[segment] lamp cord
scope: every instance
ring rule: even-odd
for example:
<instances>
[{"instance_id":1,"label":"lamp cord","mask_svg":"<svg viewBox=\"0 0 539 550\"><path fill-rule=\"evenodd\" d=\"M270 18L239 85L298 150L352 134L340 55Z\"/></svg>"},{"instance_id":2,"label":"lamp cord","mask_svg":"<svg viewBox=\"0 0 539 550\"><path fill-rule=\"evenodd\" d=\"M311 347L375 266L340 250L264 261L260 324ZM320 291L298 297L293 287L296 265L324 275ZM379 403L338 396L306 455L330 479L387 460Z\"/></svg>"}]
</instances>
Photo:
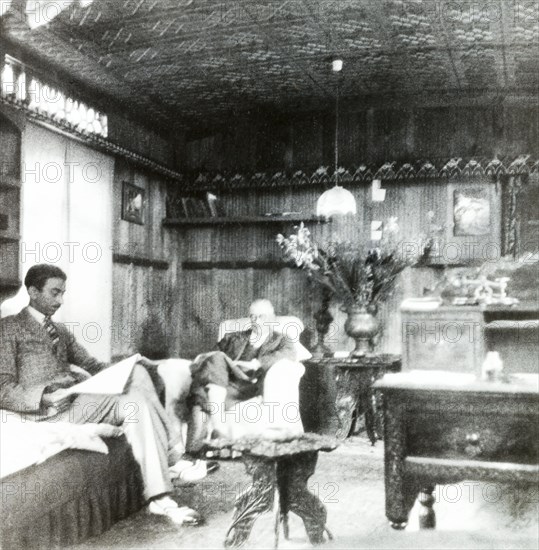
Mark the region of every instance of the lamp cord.
<instances>
[{"instance_id":1,"label":"lamp cord","mask_svg":"<svg viewBox=\"0 0 539 550\"><path fill-rule=\"evenodd\" d=\"M339 145L338 141L339 133L339 83L338 76L337 74L336 95L336 107L335 111L336 115L335 128L335 183L337 187L339 185L338 176Z\"/></svg>"}]
</instances>

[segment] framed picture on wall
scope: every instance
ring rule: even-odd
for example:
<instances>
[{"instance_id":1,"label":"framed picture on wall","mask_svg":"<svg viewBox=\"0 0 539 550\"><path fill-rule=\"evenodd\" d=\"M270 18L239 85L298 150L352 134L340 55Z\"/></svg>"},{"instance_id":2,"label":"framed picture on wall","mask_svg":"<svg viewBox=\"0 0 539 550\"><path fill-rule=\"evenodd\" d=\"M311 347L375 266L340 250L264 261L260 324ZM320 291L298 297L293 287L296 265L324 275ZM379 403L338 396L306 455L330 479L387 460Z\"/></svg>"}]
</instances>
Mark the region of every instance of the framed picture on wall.
<instances>
[{"instance_id":1,"label":"framed picture on wall","mask_svg":"<svg viewBox=\"0 0 539 550\"><path fill-rule=\"evenodd\" d=\"M476 236L489 235L491 231L491 201L489 189L477 187L473 188L465 188L454 190L453 203L453 218L454 236Z\"/></svg>"},{"instance_id":2,"label":"framed picture on wall","mask_svg":"<svg viewBox=\"0 0 539 550\"><path fill-rule=\"evenodd\" d=\"M493 261L501 256L501 199L500 192L495 183L489 180L481 180L472 182L467 181L447 183L447 215L444 230L445 235L441 235L437 247L437 254L433 255L434 263L441 263L447 265L480 265L487 261Z\"/></svg>"},{"instance_id":3,"label":"framed picture on wall","mask_svg":"<svg viewBox=\"0 0 539 550\"><path fill-rule=\"evenodd\" d=\"M145 190L128 182L123 181L122 184L122 211L121 218L126 221L142 225L144 224L145 194Z\"/></svg>"}]
</instances>

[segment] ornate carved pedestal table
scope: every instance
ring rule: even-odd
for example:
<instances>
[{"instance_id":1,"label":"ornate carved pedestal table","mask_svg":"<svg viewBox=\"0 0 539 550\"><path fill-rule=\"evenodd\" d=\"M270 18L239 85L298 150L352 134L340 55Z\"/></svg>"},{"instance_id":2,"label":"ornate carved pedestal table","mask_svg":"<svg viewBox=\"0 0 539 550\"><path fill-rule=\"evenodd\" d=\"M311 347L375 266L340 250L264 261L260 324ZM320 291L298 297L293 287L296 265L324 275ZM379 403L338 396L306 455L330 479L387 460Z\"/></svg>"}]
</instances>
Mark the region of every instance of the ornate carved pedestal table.
<instances>
[{"instance_id":1,"label":"ornate carved pedestal table","mask_svg":"<svg viewBox=\"0 0 539 550\"><path fill-rule=\"evenodd\" d=\"M326 526L327 510L318 497L308 490L307 485L308 480L315 471L319 451L333 451L339 443L333 438L316 434L307 433L292 438L278 440L259 437L247 437L231 442L221 440L211 443L216 449L228 448L234 451L240 451L247 471L252 477L252 483L236 500L234 515L224 543L225 547L241 547L246 543L256 519L265 512L273 511L275 515L274 548L278 547L280 523L283 523L284 538L288 539L288 512L295 512L303 521L311 544L321 544L324 540L324 530L331 540L332 536Z\"/></svg>"},{"instance_id":2,"label":"ornate carved pedestal table","mask_svg":"<svg viewBox=\"0 0 539 550\"><path fill-rule=\"evenodd\" d=\"M383 354L369 354L362 357L341 359L329 358L307 360L306 365L321 366L331 370L333 374L330 378L336 385L336 396L335 405L338 424L336 435L337 439L344 439L349 435L353 422L354 416L365 415L365 425L368 436L373 446L377 439L382 439L383 425L382 408L377 394L373 389L373 383L387 373L401 371L401 359L399 355Z\"/></svg>"}]
</instances>

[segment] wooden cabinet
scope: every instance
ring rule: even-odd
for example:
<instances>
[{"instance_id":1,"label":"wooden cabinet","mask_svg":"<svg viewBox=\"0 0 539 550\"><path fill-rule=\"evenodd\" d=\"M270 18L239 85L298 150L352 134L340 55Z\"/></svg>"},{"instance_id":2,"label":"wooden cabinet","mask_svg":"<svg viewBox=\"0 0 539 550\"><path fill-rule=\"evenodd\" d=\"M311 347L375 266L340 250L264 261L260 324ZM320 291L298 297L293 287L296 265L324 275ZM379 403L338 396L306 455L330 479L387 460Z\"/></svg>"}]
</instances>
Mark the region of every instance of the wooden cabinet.
<instances>
[{"instance_id":1,"label":"wooden cabinet","mask_svg":"<svg viewBox=\"0 0 539 550\"><path fill-rule=\"evenodd\" d=\"M539 373L539 363L537 359L537 345L539 341L539 307L537 303L524 302L511 306L496 305L484 306L442 306L430 311L415 310L409 307L402 308L403 371L410 370L438 370L473 373L480 376L485 354L489 351L497 351L500 355L506 371L510 373Z\"/></svg>"},{"instance_id":2,"label":"wooden cabinet","mask_svg":"<svg viewBox=\"0 0 539 550\"><path fill-rule=\"evenodd\" d=\"M484 325L485 347L487 351L498 351L507 371L512 372L534 373L539 374L539 359L538 355L539 333L539 304L535 302L522 302L516 307L507 307L499 306L486 308L484 312Z\"/></svg>"},{"instance_id":3,"label":"wooden cabinet","mask_svg":"<svg viewBox=\"0 0 539 550\"><path fill-rule=\"evenodd\" d=\"M483 312L477 307L456 306L452 307L438 307L432 311L415 311L411 309L402 309L403 366L403 370L422 369L438 369L455 372L473 372L479 374L484 357Z\"/></svg>"},{"instance_id":4,"label":"wooden cabinet","mask_svg":"<svg viewBox=\"0 0 539 550\"><path fill-rule=\"evenodd\" d=\"M0 251L0 303L17 289L20 285L19 262L20 218L21 191L20 184L20 131L0 114Z\"/></svg>"},{"instance_id":5,"label":"wooden cabinet","mask_svg":"<svg viewBox=\"0 0 539 550\"><path fill-rule=\"evenodd\" d=\"M474 374L417 372L387 375L374 386L383 392L385 428L384 434L386 509L386 516L395 528L401 528L408 522L408 516L417 496L427 508L421 515L423 527L435 527L432 493L436 484L453 483L465 480L517 483L537 483L539 479L539 392L537 375L529 374L514 376L511 383L487 382L476 381Z\"/></svg>"}]
</instances>

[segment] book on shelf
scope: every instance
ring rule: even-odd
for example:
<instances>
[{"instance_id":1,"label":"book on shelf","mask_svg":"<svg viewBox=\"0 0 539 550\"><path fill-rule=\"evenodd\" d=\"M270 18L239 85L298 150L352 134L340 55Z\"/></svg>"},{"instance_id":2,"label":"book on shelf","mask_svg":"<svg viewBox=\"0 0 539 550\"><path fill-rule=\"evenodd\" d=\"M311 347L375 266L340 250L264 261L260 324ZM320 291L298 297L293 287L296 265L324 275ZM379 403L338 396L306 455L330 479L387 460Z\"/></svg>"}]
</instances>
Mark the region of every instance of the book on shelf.
<instances>
[{"instance_id":1,"label":"book on shelf","mask_svg":"<svg viewBox=\"0 0 539 550\"><path fill-rule=\"evenodd\" d=\"M224 211L222 203L217 196L212 193L208 192L206 195L206 202L209 212L210 217L225 217L226 215Z\"/></svg>"}]
</instances>

